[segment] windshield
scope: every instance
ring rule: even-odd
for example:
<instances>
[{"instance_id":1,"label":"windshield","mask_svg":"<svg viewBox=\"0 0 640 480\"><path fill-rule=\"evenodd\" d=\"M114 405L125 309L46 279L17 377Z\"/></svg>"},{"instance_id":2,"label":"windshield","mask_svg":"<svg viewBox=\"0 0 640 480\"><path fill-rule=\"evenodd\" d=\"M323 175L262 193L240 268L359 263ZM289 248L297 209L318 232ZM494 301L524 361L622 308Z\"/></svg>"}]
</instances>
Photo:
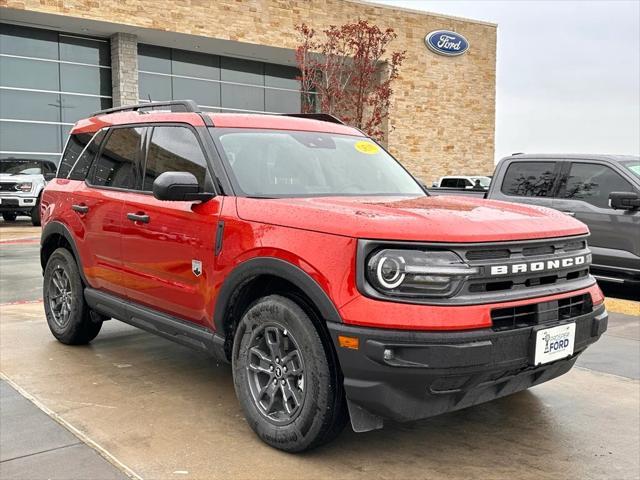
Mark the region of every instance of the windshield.
<instances>
[{"instance_id":1,"label":"windshield","mask_svg":"<svg viewBox=\"0 0 640 480\"><path fill-rule=\"evenodd\" d=\"M487 188L489 187L491 180L491 178L483 176L478 176L480 177L471 177L472 181L475 183L476 180L479 180L481 186Z\"/></svg>"},{"instance_id":2,"label":"windshield","mask_svg":"<svg viewBox=\"0 0 640 480\"><path fill-rule=\"evenodd\" d=\"M640 178L640 159L636 160L632 160L622 161L620 162L624 167L630 171L636 176Z\"/></svg>"},{"instance_id":3,"label":"windshield","mask_svg":"<svg viewBox=\"0 0 640 480\"><path fill-rule=\"evenodd\" d=\"M232 129L216 129L217 138L223 149L236 186L247 196L264 197L371 195L400 195L423 196L424 192L417 182L387 153L373 141L362 137L314 132Z\"/></svg>"},{"instance_id":4,"label":"windshield","mask_svg":"<svg viewBox=\"0 0 640 480\"><path fill-rule=\"evenodd\" d=\"M38 175L55 171L55 167L52 163L50 169L48 163L36 160L4 159L0 161L0 173L14 175Z\"/></svg>"}]
</instances>

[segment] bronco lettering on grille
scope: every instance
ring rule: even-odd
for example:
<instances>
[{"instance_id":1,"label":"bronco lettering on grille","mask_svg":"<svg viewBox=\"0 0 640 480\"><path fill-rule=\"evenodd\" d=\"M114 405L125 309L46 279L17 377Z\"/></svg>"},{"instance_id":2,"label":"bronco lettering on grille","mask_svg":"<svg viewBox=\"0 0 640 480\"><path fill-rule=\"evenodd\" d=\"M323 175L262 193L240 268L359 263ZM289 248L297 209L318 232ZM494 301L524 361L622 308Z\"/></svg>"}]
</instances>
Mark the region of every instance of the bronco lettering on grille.
<instances>
[{"instance_id":1,"label":"bronco lettering on grille","mask_svg":"<svg viewBox=\"0 0 640 480\"><path fill-rule=\"evenodd\" d=\"M491 266L490 271L490 275L502 275L544 271L583 265L586 265L586 255L580 255L582 256L570 257L561 259L533 262L512 264L510 265L499 265Z\"/></svg>"}]
</instances>

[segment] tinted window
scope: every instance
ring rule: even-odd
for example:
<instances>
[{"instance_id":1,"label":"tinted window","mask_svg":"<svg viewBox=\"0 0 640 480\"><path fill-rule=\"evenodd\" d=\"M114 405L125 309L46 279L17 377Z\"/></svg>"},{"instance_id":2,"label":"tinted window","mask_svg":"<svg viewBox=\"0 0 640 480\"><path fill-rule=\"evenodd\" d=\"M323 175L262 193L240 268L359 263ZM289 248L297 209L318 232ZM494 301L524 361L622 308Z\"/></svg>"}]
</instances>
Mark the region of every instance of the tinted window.
<instances>
[{"instance_id":1,"label":"tinted window","mask_svg":"<svg viewBox=\"0 0 640 480\"><path fill-rule=\"evenodd\" d=\"M74 180L85 180L95 157L100 147L100 145L105 135L106 130L102 130L96 134L86 147L86 148L78 159L67 178Z\"/></svg>"},{"instance_id":2,"label":"tinted window","mask_svg":"<svg viewBox=\"0 0 640 480\"><path fill-rule=\"evenodd\" d=\"M0 173L15 175L37 175L55 172L55 163L46 160L26 159L17 159L3 159L0 163Z\"/></svg>"},{"instance_id":3,"label":"tinted window","mask_svg":"<svg viewBox=\"0 0 640 480\"><path fill-rule=\"evenodd\" d=\"M117 128L112 130L106 141L106 144L94 165L92 179L93 185L112 187L131 189L136 187L137 182L141 144L144 128Z\"/></svg>"},{"instance_id":4,"label":"tinted window","mask_svg":"<svg viewBox=\"0 0 640 480\"><path fill-rule=\"evenodd\" d=\"M632 160L622 161L620 162L626 169L639 178L640 178L640 159L638 160Z\"/></svg>"},{"instance_id":5,"label":"tinted window","mask_svg":"<svg viewBox=\"0 0 640 480\"><path fill-rule=\"evenodd\" d=\"M69 35L61 34L59 37L60 60L96 65L110 65L111 56L110 45L109 41L105 39L85 38L74 35Z\"/></svg>"},{"instance_id":6,"label":"tinted window","mask_svg":"<svg viewBox=\"0 0 640 480\"><path fill-rule=\"evenodd\" d=\"M531 197L551 197L555 178L555 172L556 162L512 162L508 168L502 186L502 193L507 195Z\"/></svg>"},{"instance_id":7,"label":"tinted window","mask_svg":"<svg viewBox=\"0 0 640 480\"><path fill-rule=\"evenodd\" d=\"M189 128L181 127L160 126L155 128L154 126L148 152L143 185L143 190L151 192L154 179L162 173L169 171L180 171L193 173L202 188L206 175L206 163L204 155L194 133Z\"/></svg>"},{"instance_id":8,"label":"tinted window","mask_svg":"<svg viewBox=\"0 0 640 480\"><path fill-rule=\"evenodd\" d=\"M58 178L66 178L76 162L85 147L92 137L94 133L81 133L81 134L70 135L65 151L63 153L57 175Z\"/></svg>"},{"instance_id":9,"label":"tinted window","mask_svg":"<svg viewBox=\"0 0 640 480\"><path fill-rule=\"evenodd\" d=\"M609 167L601 164L572 163L570 169L569 175L563 188L560 194L560 198L583 200L595 206L603 208L609 207L609 194L614 191L633 191L632 186L616 172Z\"/></svg>"},{"instance_id":10,"label":"tinted window","mask_svg":"<svg viewBox=\"0 0 640 480\"><path fill-rule=\"evenodd\" d=\"M39 152L47 154L58 154L58 159L62 148L62 138L60 125L43 124L37 123L15 122L9 120L5 120L0 123L0 147L3 151L12 152Z\"/></svg>"},{"instance_id":11,"label":"tinted window","mask_svg":"<svg viewBox=\"0 0 640 480\"><path fill-rule=\"evenodd\" d=\"M441 182L440 187L445 188L457 188L457 179L443 179Z\"/></svg>"}]
</instances>

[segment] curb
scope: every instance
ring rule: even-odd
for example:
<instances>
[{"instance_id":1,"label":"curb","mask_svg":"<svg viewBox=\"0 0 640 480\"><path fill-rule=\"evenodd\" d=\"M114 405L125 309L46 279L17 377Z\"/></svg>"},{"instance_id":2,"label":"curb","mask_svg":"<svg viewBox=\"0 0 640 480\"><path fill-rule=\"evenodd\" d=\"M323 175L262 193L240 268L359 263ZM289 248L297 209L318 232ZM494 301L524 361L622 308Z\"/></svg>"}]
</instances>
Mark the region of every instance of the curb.
<instances>
[{"instance_id":1,"label":"curb","mask_svg":"<svg viewBox=\"0 0 640 480\"><path fill-rule=\"evenodd\" d=\"M143 480L143 478L94 441L82 432L44 405L35 397L27 392L7 376L4 372L0 372L0 378L5 381L19 393L47 415L62 426L68 430L83 442L98 453L102 457L121 471L126 475L133 480Z\"/></svg>"}]
</instances>

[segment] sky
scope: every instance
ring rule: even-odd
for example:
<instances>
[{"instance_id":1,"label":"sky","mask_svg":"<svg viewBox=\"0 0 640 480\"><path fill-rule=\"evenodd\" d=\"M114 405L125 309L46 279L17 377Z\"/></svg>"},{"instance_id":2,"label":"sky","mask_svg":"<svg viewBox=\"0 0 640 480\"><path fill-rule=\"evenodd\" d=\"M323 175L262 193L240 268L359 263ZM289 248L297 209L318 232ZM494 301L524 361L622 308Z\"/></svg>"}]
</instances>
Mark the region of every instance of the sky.
<instances>
[{"instance_id":1,"label":"sky","mask_svg":"<svg viewBox=\"0 0 640 480\"><path fill-rule=\"evenodd\" d=\"M541 153L585 153L640 154L640 0L569 1L529 0L474 1L464 0L435 1L427 0L373 0L378 3L498 23L497 66L496 142L495 161L514 152Z\"/></svg>"}]
</instances>

